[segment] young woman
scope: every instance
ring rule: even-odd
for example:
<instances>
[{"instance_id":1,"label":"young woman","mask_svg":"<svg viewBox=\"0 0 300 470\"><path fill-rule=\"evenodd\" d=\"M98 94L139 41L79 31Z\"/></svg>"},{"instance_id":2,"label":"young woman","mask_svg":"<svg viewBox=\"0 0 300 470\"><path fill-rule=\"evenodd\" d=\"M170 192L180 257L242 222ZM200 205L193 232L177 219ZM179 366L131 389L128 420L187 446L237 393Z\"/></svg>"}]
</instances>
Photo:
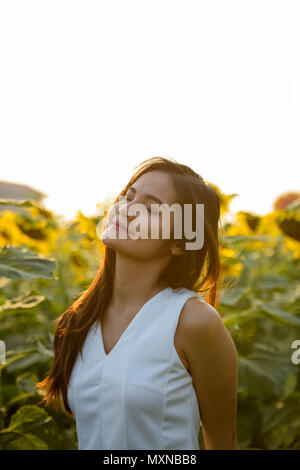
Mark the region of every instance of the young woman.
<instances>
[{"instance_id":1,"label":"young woman","mask_svg":"<svg viewBox=\"0 0 300 470\"><path fill-rule=\"evenodd\" d=\"M37 386L41 389L47 389L42 402L59 404L61 396L66 411L75 417L79 449L176 449L199 449L200 419L206 449L237 449L236 426L238 358L233 341L216 309L219 295L219 238L218 225L220 214L219 198L213 188L190 168L171 159L155 157L146 160L136 167L132 178L116 199L107 215L105 229L101 236L104 247L104 253L99 271L89 287L57 320L54 342L54 360L48 376ZM163 204L170 206L178 202L183 209L185 204L192 204L194 218L197 204L204 204L204 243L200 249L187 251L184 227L181 240L174 236L174 217L171 221L170 238L162 237L165 220L154 204ZM159 229L159 237L137 238L133 233L137 219L140 225L147 223L151 234L151 226ZM138 215L130 215L130 205L143 204L147 209L138 220Z\"/></svg>"}]
</instances>

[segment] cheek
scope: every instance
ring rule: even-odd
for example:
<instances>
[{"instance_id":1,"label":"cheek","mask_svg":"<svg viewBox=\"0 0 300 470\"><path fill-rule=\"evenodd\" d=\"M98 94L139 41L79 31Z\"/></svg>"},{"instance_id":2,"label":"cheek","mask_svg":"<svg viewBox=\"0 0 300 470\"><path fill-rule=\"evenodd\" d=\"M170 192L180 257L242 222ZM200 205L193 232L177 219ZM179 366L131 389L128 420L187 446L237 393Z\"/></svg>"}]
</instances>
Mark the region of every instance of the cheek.
<instances>
[{"instance_id":1,"label":"cheek","mask_svg":"<svg viewBox=\"0 0 300 470\"><path fill-rule=\"evenodd\" d=\"M161 237L161 216L160 216L156 214L149 214L149 219L148 223L149 227L149 238L152 238L153 240L162 238Z\"/></svg>"},{"instance_id":2,"label":"cheek","mask_svg":"<svg viewBox=\"0 0 300 470\"><path fill-rule=\"evenodd\" d=\"M154 239L158 239L160 234L160 223L159 219L157 215L155 216L147 211L146 213L141 213L138 218L128 223L128 231L129 237L132 236L132 239L138 240L149 241L153 238ZM154 234L152 237L152 233Z\"/></svg>"},{"instance_id":3,"label":"cheek","mask_svg":"<svg viewBox=\"0 0 300 470\"><path fill-rule=\"evenodd\" d=\"M162 239L163 228L163 224L166 228L168 224L164 221L163 220L162 214L155 214L148 213L148 217L145 221L148 225L148 238L153 241Z\"/></svg>"},{"instance_id":4,"label":"cheek","mask_svg":"<svg viewBox=\"0 0 300 470\"><path fill-rule=\"evenodd\" d=\"M170 218L168 215L163 216L163 213L153 214L149 214L148 227L148 237L151 238L151 233L153 240L157 239L162 240L171 240L173 236L173 230L174 222L172 218L172 213Z\"/></svg>"},{"instance_id":5,"label":"cheek","mask_svg":"<svg viewBox=\"0 0 300 470\"><path fill-rule=\"evenodd\" d=\"M170 217L166 215L164 216L161 214L160 213L158 224L159 224L160 236L161 239L168 240L172 239L173 227L172 215L171 217Z\"/></svg>"}]
</instances>

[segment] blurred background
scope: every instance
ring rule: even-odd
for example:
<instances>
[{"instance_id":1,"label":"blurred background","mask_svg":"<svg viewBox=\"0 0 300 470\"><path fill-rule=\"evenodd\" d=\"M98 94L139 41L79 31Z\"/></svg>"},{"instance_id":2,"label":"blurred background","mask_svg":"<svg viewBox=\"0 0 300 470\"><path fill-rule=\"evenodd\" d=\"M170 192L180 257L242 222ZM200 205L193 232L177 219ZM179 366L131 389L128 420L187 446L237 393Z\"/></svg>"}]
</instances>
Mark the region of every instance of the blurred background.
<instances>
[{"instance_id":1,"label":"blurred background","mask_svg":"<svg viewBox=\"0 0 300 470\"><path fill-rule=\"evenodd\" d=\"M86 216L94 213L96 203L117 192L126 183L134 165L147 158L156 155L171 157L190 166L204 178L220 186L224 192L238 193L230 210L251 210L263 215L270 210L274 199L280 192L299 189L297 166L300 150L300 80L298 2L262 1L242 2L157 0L147 1L54 1L50 3L29 0L25 3L21 1L2 2L0 18L0 129L1 181L25 184L46 195L45 205L70 219L79 208Z\"/></svg>"},{"instance_id":2,"label":"blurred background","mask_svg":"<svg viewBox=\"0 0 300 470\"><path fill-rule=\"evenodd\" d=\"M54 321L93 280L103 253L103 245L96 236L96 227L110 203L128 181L135 165L150 157L160 155L190 166L217 190L221 201L220 248L222 283L218 310L231 334L239 353L238 445L240 449L300 449L300 355L292 345L300 338L300 201L299 175L300 81L298 2L268 1L176 1L54 1L50 3L30 1L2 2L0 9L0 148L1 162L0 185L0 339L6 343L6 361L0 361L0 449L76 449L75 421L60 410L39 405L41 398L34 385L45 377L53 357ZM203 449L202 430L198 439Z\"/></svg>"}]
</instances>

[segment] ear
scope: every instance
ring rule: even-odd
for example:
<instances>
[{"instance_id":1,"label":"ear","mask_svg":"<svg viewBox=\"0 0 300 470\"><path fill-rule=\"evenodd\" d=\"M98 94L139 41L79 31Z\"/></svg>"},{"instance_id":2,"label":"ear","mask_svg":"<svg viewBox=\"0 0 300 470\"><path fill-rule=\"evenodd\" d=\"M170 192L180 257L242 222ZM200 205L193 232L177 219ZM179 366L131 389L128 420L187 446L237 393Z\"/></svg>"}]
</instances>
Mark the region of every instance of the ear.
<instances>
[{"instance_id":1,"label":"ear","mask_svg":"<svg viewBox=\"0 0 300 470\"><path fill-rule=\"evenodd\" d=\"M180 256L184 254L184 249L181 247L179 242L174 242L174 244L172 245L170 250L172 254L176 256Z\"/></svg>"}]
</instances>

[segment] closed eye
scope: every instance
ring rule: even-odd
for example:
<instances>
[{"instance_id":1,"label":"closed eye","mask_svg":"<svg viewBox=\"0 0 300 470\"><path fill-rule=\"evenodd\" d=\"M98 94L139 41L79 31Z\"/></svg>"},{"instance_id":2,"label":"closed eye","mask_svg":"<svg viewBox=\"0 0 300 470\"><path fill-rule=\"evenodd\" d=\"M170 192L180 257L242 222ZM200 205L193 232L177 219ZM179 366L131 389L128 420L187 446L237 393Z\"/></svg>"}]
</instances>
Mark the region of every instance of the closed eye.
<instances>
[{"instance_id":1,"label":"closed eye","mask_svg":"<svg viewBox=\"0 0 300 470\"><path fill-rule=\"evenodd\" d=\"M129 202L133 200L134 199L130 199L130 197L126 194L120 197L121 200L127 199L128 202L129 200ZM151 206L149 207L146 206L148 212L152 212L152 210Z\"/></svg>"}]
</instances>

